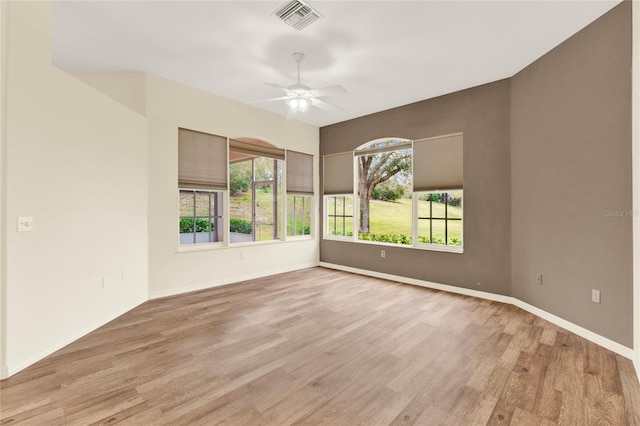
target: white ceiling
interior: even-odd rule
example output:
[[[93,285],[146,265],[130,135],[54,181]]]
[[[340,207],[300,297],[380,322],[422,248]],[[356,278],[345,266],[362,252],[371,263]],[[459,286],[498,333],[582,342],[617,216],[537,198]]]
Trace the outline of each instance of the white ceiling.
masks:
[[[349,92],[324,99],[345,108],[341,111],[310,110],[295,119],[318,126],[323,126],[501,79],[510,77],[616,5],[620,1],[313,1],[309,1],[324,17],[299,32],[289,27],[272,14],[284,1],[55,1],[53,5],[53,61],[60,68],[79,70],[132,70],[149,72],[242,102],[279,96],[280,92],[263,82],[288,86],[296,81],[296,65],[290,54],[299,51],[308,55],[302,64],[302,82],[314,88],[340,84]],[[288,108],[282,101],[256,105],[284,116]]]

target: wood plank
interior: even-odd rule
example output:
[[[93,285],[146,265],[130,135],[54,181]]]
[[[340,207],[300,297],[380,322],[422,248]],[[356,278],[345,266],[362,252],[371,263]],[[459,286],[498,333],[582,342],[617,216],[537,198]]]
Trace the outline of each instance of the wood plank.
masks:
[[[0,382],[0,424],[186,424],[277,425],[303,424],[360,425],[413,424],[422,425],[520,425],[585,424],[640,425],[640,388],[631,362],[514,306],[320,268],[310,269],[149,301],[10,378]]]

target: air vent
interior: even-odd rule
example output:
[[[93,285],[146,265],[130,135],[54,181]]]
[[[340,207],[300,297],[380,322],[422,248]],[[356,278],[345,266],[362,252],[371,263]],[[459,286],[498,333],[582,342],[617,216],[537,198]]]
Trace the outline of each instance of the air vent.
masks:
[[[304,2],[299,0],[293,0],[288,2],[275,11],[274,14],[288,25],[299,31],[319,19],[322,15],[310,6]]]

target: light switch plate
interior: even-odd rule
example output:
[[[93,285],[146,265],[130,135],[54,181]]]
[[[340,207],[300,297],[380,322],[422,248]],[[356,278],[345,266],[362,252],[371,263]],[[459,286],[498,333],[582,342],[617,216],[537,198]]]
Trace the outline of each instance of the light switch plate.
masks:
[[[18,217],[17,220],[17,231],[20,232],[25,232],[32,231],[33,229],[33,218],[31,217]]]

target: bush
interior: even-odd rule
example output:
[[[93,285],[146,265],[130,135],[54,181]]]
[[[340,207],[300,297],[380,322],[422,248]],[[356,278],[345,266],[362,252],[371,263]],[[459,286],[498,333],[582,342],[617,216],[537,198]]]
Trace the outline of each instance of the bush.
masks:
[[[369,234],[361,233],[357,236],[360,240],[369,241],[390,243],[411,245],[412,241],[411,237],[403,234]]]
[[[193,225],[193,218],[180,218],[180,233],[190,233],[194,232]],[[209,232],[209,224],[208,220],[204,219],[196,219],[196,232]]]
[[[405,188],[395,182],[388,181],[383,183],[376,186],[373,191],[372,198],[376,200],[387,201],[395,201],[403,197],[405,193]]]
[[[242,192],[246,192],[250,189],[251,183],[251,177],[252,173],[251,168],[251,162],[243,162],[241,163],[233,164],[230,168],[230,174],[229,187],[231,194],[237,194]]]
[[[230,232],[240,233],[245,234],[252,234],[252,222],[247,220],[241,219],[232,218],[230,221]]]

